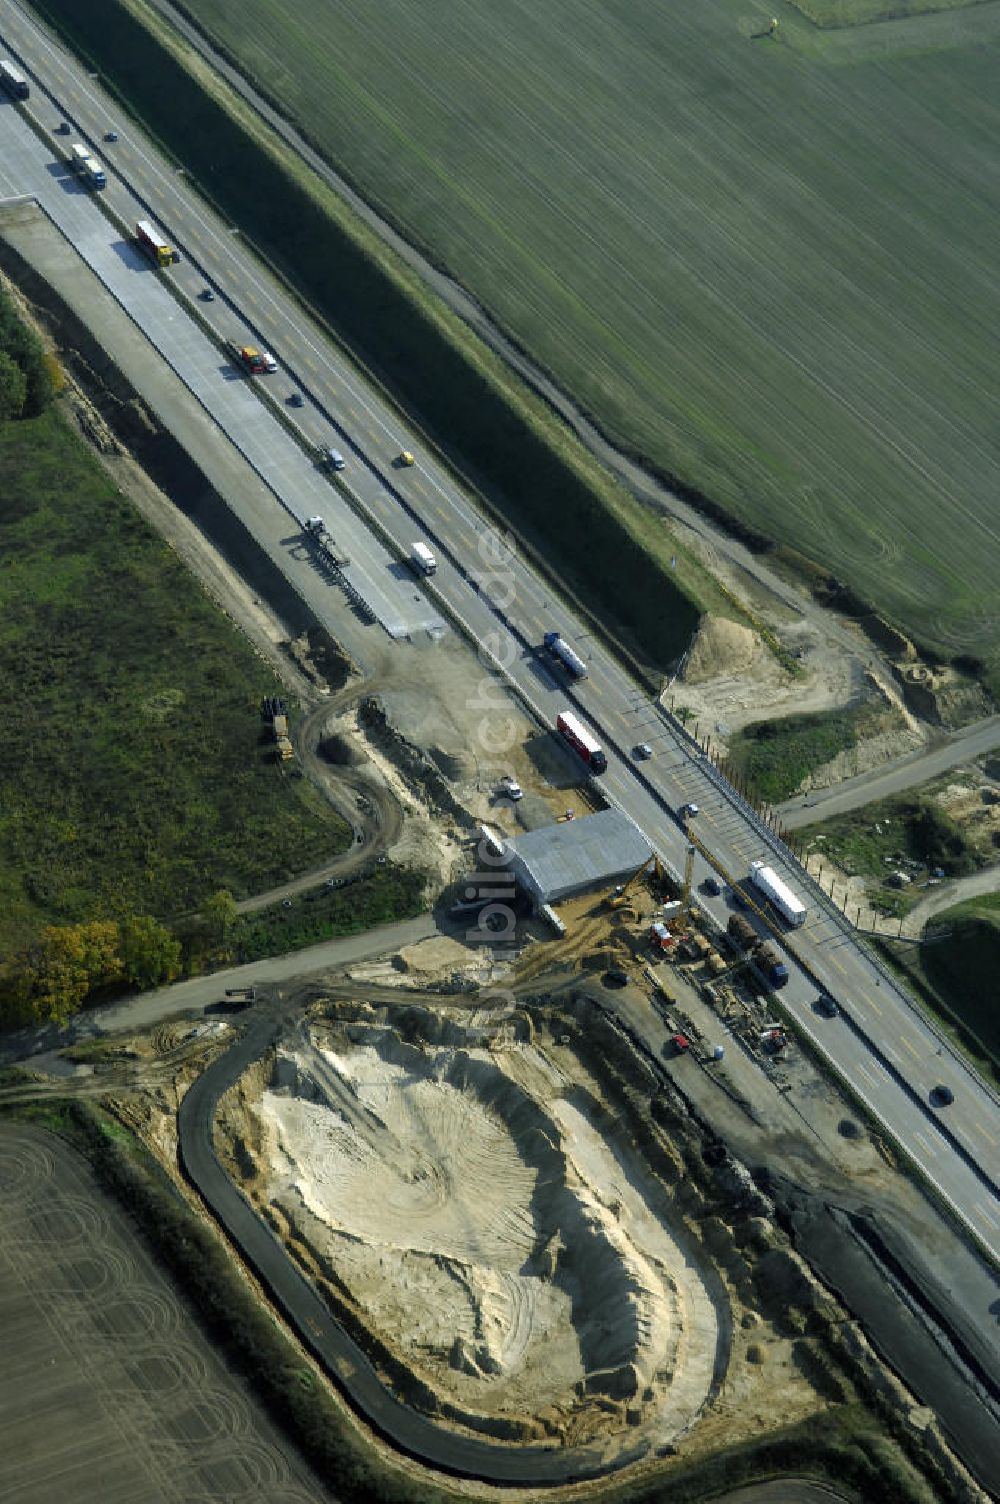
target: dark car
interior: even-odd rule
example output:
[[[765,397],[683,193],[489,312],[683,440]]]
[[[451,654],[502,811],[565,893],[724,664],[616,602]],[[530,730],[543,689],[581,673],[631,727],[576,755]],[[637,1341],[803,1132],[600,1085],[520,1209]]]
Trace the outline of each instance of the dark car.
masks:
[[[814,1004],[815,1011],[825,1018],[835,1018],[838,1014],[838,1009],[836,1004],[833,999],[825,995],[820,995],[816,1000]]]
[[[937,1084],[932,1089],[930,1095],[930,1099],[933,1105],[938,1106],[946,1106],[952,1104],[954,1100],[954,1094],[951,1088],[943,1084]]]
[[[202,301],[209,302],[215,300],[215,292],[209,287],[205,287],[199,295]]]
[[[56,128],[56,132],[61,135],[66,135],[70,134],[70,126],[68,122],[62,120]]]
[[[119,138],[117,131],[113,129],[110,129],[104,133],[104,140],[110,143],[117,142]]]
[[[722,885],[716,877],[708,875],[702,884],[702,887],[705,892],[713,896],[720,896],[722,892]]]
[[[304,398],[302,394],[298,392],[293,392],[288,399],[289,404],[294,407],[299,408],[304,407]]]
[[[633,758],[637,760],[648,760],[653,756],[652,747],[647,743],[643,742],[636,745],[633,749]]]

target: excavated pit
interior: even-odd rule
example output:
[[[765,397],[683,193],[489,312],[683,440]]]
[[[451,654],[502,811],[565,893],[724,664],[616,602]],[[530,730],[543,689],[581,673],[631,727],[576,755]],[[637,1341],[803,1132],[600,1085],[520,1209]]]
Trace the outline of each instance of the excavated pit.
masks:
[[[574,1056],[571,1071],[507,1020],[481,1013],[461,1015],[371,1008],[342,1022],[324,1020],[301,1030],[250,1073],[223,1106],[219,1143],[228,1167],[341,1315],[363,1336],[397,1391],[454,1424],[513,1441],[547,1437],[569,1442],[650,1425],[661,1443],[684,1433],[709,1398],[728,1318],[716,1288],[702,1276],[678,1215],[672,1219],[664,1188],[607,1130]]]

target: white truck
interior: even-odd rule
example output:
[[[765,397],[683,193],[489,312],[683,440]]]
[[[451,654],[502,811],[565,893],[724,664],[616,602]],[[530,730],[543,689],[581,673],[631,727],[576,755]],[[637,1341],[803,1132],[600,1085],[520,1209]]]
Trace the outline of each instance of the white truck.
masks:
[[[803,924],[807,916],[807,909],[795,893],[778,875],[773,869],[762,861],[755,861],[750,864],[750,881],[771,903],[783,917],[789,926],[797,927]]]
[[[94,189],[103,189],[106,185],[106,175],[99,162],[93,156],[88,147],[81,143],[75,143],[70,147],[69,167],[77,173],[84,182]]]
[[[425,576],[433,575],[437,568],[437,563],[434,555],[425,543],[419,541],[412,544],[410,558],[413,565],[417,572]]]

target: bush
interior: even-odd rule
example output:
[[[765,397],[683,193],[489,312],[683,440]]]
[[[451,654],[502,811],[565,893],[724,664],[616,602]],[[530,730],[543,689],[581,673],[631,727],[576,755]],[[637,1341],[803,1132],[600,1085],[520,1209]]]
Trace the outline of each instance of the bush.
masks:
[[[915,854],[922,858],[930,868],[940,867],[950,876],[964,876],[976,870],[977,863],[958,824],[934,800],[921,800],[910,826],[910,838]]]
[[[49,358],[40,340],[19,318],[13,302],[7,294],[0,289],[0,374],[0,418],[35,417],[42,413],[51,401],[54,389]],[[11,366],[19,375],[19,380],[12,375]]]

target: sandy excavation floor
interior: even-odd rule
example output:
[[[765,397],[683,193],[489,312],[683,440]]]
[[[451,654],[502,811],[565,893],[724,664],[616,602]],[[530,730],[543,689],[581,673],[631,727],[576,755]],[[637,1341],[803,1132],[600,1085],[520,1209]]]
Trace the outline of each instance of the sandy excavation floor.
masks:
[[[245,1085],[237,1115],[235,1160],[251,1193],[314,1273],[330,1277],[376,1335],[437,1395],[452,1419],[508,1437],[555,1436],[568,1441],[648,1424],[661,1442],[683,1433],[708,1398],[728,1312],[717,1310],[681,1233],[673,1234],[638,1159],[625,1163],[595,1125],[588,1092],[536,1046],[506,1038],[490,1014],[422,1015],[405,1040],[374,1007],[361,1020],[302,1033]]]

